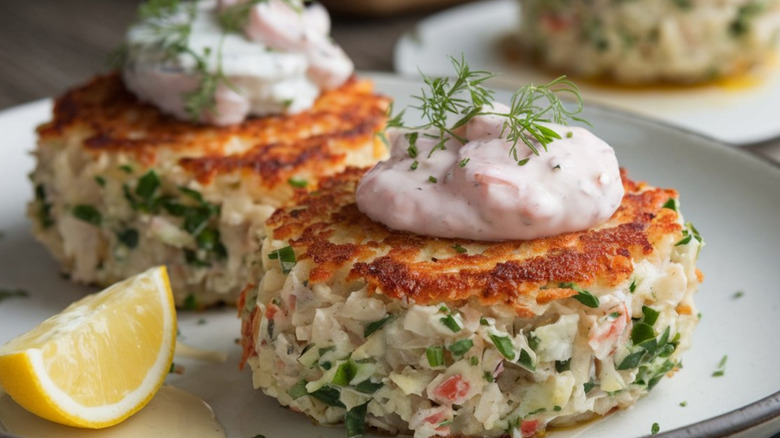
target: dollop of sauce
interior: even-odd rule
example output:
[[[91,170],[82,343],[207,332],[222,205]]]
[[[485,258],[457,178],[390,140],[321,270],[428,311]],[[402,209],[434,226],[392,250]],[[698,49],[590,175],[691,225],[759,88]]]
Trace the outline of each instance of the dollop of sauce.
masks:
[[[26,437],[51,438],[135,438],[139,437],[150,438],[188,437],[197,438],[224,438],[226,434],[222,426],[218,423],[210,406],[194,395],[172,386],[162,386],[149,403],[140,411],[121,423],[111,427],[99,430],[74,428],[47,421],[27,411],[16,403],[0,389],[0,424],[10,433]]]
[[[473,118],[456,132],[469,141],[462,143],[454,138],[446,142],[444,150],[437,150],[427,157],[439,140],[436,132],[419,132],[414,142],[418,153],[416,159],[409,155],[410,140],[415,136],[408,131],[390,130],[391,158],[379,163],[365,175],[358,186],[356,196],[359,209],[371,218],[392,228],[429,236],[491,241],[512,240],[528,240],[588,229],[604,222],[617,210],[624,193],[618,163],[613,149],[586,129],[553,124],[546,124],[563,138],[548,144],[548,152],[538,145],[539,156],[520,141],[517,145],[518,158],[527,162],[520,167],[510,154],[511,145],[502,133],[504,117],[492,115],[481,115]],[[494,104],[496,112],[507,110]],[[412,170],[414,161],[418,162],[416,170]]]
[[[202,58],[209,73],[225,79],[217,82],[214,92],[215,108],[200,113],[197,121],[218,125],[228,125],[243,122],[249,115],[292,114],[310,108],[321,92],[342,85],[353,73],[354,65],[341,48],[330,39],[330,18],[324,7],[316,3],[305,7],[300,0],[269,0],[248,6],[248,16],[242,34],[226,32],[219,22],[219,13],[249,0],[201,0],[192,5],[194,15],[184,6],[171,18],[171,22],[191,26],[185,49],[172,52],[160,43],[159,32],[155,32],[148,22],[142,22],[130,28],[126,38],[128,56],[122,70],[125,85],[141,100],[152,103],[163,111],[183,120],[189,120],[193,117],[186,104],[186,95],[199,89],[201,78],[194,53]],[[289,1],[300,4],[300,11],[291,7]]]

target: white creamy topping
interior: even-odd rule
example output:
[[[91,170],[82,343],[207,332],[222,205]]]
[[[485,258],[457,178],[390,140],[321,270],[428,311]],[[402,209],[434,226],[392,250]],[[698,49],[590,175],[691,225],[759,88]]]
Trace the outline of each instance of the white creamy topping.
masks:
[[[548,144],[548,152],[538,146],[541,155],[536,155],[521,142],[517,144],[518,159],[529,158],[522,167],[510,156],[511,143],[501,136],[504,118],[487,115],[474,117],[458,133],[468,140],[464,145],[454,139],[447,141],[445,150],[437,150],[428,158],[429,153],[438,141],[433,131],[419,133],[416,141],[418,168],[410,170],[414,160],[407,151],[410,145],[408,131],[390,131],[391,158],[378,164],[365,175],[359,184],[356,195],[359,209],[373,219],[392,228],[429,236],[481,240],[528,240],[588,229],[606,221],[617,209],[624,193],[617,160],[611,147],[585,129],[552,124],[546,125],[563,137]],[[507,108],[495,108],[499,113]]]
[[[244,34],[226,33],[218,21],[219,12],[244,1],[217,1],[201,0],[197,4],[187,44],[188,50],[204,58],[207,71],[214,75],[220,73],[225,80],[217,82],[214,111],[203,111],[199,121],[219,125],[228,125],[242,122],[248,115],[291,114],[310,108],[321,91],[335,88],[343,84],[354,71],[353,63],[329,37],[330,20],[326,10],[318,3],[297,11],[281,0],[270,0],[251,6]],[[147,24],[141,23],[128,30],[129,57],[122,71],[125,85],[140,99],[154,104],[163,111],[183,120],[190,120],[185,95],[198,89],[200,80],[195,57],[187,51],[173,54],[159,45],[159,37]],[[190,22],[188,12],[183,8],[174,20],[181,23]]]

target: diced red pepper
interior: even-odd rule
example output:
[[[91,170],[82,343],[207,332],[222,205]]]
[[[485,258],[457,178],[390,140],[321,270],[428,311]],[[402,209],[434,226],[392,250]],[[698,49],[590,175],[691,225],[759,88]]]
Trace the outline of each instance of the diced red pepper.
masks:
[[[457,374],[448,378],[438,385],[434,390],[434,396],[440,400],[451,403],[455,403],[464,399],[470,390],[470,385],[461,375]]]

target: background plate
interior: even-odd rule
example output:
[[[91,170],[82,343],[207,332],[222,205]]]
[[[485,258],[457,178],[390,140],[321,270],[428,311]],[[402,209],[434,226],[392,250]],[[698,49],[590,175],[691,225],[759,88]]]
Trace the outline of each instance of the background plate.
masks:
[[[769,421],[780,413],[780,375],[777,371],[780,355],[775,335],[780,332],[780,294],[775,292],[780,256],[780,169],[748,154],[694,134],[632,116],[590,106],[584,116],[594,124],[594,132],[615,147],[621,165],[627,168],[632,178],[679,190],[686,219],[694,222],[707,243],[702,252],[699,266],[706,278],[696,299],[703,317],[694,337],[693,348],[683,354],[684,369],[671,379],[665,379],[635,407],[574,430],[549,435],[553,438],[572,436],[605,438],[649,435],[652,423],[658,422],[662,432],[685,428],[669,436],[716,436],[748,430],[751,436],[767,435],[780,429],[778,423]],[[0,288],[24,288],[31,297],[10,299],[0,302],[0,344],[36,325],[92,289],[73,285],[58,275],[58,267],[45,250],[32,239],[24,212],[25,204],[33,195],[26,174],[33,168],[34,127],[49,117],[50,101],[40,101],[0,113],[0,125],[5,151],[0,162],[1,199],[0,220]],[[168,382],[189,391],[209,402],[231,437],[244,438],[262,434],[269,438],[294,436],[343,438],[344,428],[314,427],[306,418],[280,407],[276,401],[251,388],[249,371],[238,371],[240,349],[236,343],[240,328],[233,309],[227,308],[198,313],[180,311],[179,318],[182,341],[190,345],[228,353],[228,362],[217,364],[179,358],[175,361],[186,366],[185,374],[169,376]],[[422,83],[386,75],[372,75],[379,90],[395,98],[399,109],[412,102],[409,96],[418,92]],[[717,378],[710,376],[723,356],[728,355],[725,376]],[[507,100],[508,92],[497,92],[498,100]],[[745,291],[741,298],[733,297],[737,290]]]
[[[600,103],[660,120],[734,145],[745,145],[767,140],[780,135],[780,117],[776,117],[780,94],[780,66],[774,64],[763,80],[750,85],[738,84],[734,81],[715,85],[689,87],[664,87],[637,89],[601,86],[583,81],[576,81],[587,103]],[[473,69],[484,69],[501,74],[495,80],[495,84],[516,88],[528,82],[544,83],[558,76],[537,69],[507,55],[506,41],[515,35],[519,26],[520,8],[517,0],[492,0],[459,6],[434,15],[424,20],[397,42],[395,49],[395,70],[403,74],[417,76],[418,69],[429,75],[453,75],[453,69],[446,55],[459,57],[462,52]]]

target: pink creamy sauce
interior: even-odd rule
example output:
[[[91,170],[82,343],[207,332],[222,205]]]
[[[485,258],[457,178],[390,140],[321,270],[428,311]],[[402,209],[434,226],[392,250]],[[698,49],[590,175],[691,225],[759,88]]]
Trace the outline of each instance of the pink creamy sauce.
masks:
[[[620,204],[624,193],[617,160],[613,149],[586,129],[549,124],[562,138],[549,144],[547,153],[539,146],[540,155],[535,155],[521,142],[517,144],[518,158],[530,158],[526,165],[520,167],[509,155],[511,145],[500,135],[504,119],[496,116],[476,116],[461,130],[468,142],[463,144],[454,139],[446,142],[446,150],[437,150],[429,159],[427,155],[438,141],[420,133],[416,141],[419,165],[416,170],[410,170],[413,160],[408,154],[409,140],[404,130],[391,132],[391,158],[378,164],[363,177],[357,189],[357,202],[359,209],[373,219],[392,228],[429,236],[493,241],[510,240],[528,240],[588,229],[604,222],[614,213]],[[461,168],[460,163],[466,159],[468,163]]]
[[[252,6],[243,35],[229,33],[225,34],[218,21],[218,13],[228,7],[248,0],[202,0],[197,3],[197,13],[193,21],[188,46],[196,54],[211,53],[206,58],[209,71],[217,73],[220,69],[234,89],[220,82],[215,93],[216,108],[214,112],[203,112],[200,121],[217,125],[229,125],[243,122],[249,115],[292,114],[310,108],[321,91],[336,88],[344,83],[354,71],[353,64],[340,47],[330,40],[330,18],[325,8],[317,3],[297,11],[281,0],[271,0]],[[152,103],[163,111],[183,120],[191,119],[185,107],[185,94],[198,89],[200,76],[196,71],[196,63],[189,54],[180,54],[172,57],[161,49],[155,36],[142,23],[130,29],[127,39],[131,54],[122,71],[125,84],[139,99]],[[186,12],[182,9],[180,19],[183,23],[188,20]]]

